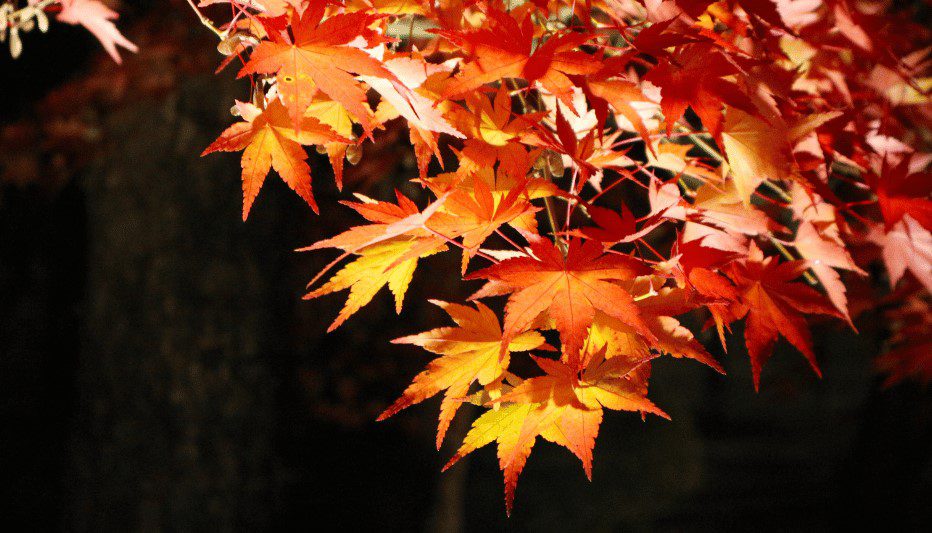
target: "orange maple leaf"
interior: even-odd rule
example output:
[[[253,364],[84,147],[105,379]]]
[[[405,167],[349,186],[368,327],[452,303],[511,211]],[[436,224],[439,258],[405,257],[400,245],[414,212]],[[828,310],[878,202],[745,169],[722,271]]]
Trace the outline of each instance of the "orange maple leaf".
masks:
[[[629,374],[642,364],[618,358],[610,359],[594,358],[581,377],[574,368],[559,361],[534,357],[537,364],[547,373],[543,376],[526,380],[492,403],[499,404],[478,418],[465,438],[462,446],[444,468],[446,470],[467,454],[494,441],[498,442],[498,457],[505,480],[505,499],[507,513],[511,513],[517,481],[538,436],[567,448],[580,459],[587,477],[591,480],[592,452],[603,414],[603,409],[649,412],[665,418],[670,417],[644,396],[646,390],[635,380],[629,379]]]
[[[473,176],[472,180],[462,180],[471,183],[472,187],[457,187],[451,191],[442,209],[428,221],[427,227],[449,238],[461,237],[464,254],[462,266],[464,274],[469,259],[475,255],[485,240],[503,225],[511,223],[519,224],[523,221],[531,218],[539,209],[531,204],[527,178],[522,180],[505,193],[493,192],[490,187],[495,184],[487,184],[483,178],[489,174],[481,173]],[[443,191],[437,182],[428,182],[438,194]]]
[[[654,354],[667,354],[676,358],[689,358],[709,366],[722,374],[726,373],[722,367],[695,338],[691,331],[682,325],[674,316],[685,313],[692,309],[692,304],[687,299],[687,290],[673,287],[663,287],[656,291],[652,285],[658,281],[643,277],[632,282],[622,283],[623,288],[633,295],[643,321],[656,337],[651,343],[633,327],[604,313],[597,313],[587,339],[586,350],[590,353],[604,349],[608,358],[622,356],[642,360],[649,359]]]
[[[472,93],[466,96],[464,102],[467,109],[454,109],[454,116],[458,127],[467,133],[467,137],[459,154],[461,161],[457,172],[466,174],[492,167],[498,162],[499,168],[513,176],[524,176],[534,161],[536,153],[529,154],[527,148],[521,143],[521,132],[527,129],[531,121],[540,117],[540,114],[523,115],[513,119],[512,104],[508,89],[503,84],[491,100],[484,93]]]
[[[570,33],[550,38],[532,52],[535,28],[528,13],[520,23],[509,14],[496,9],[488,9],[486,22],[481,29],[470,32],[432,30],[467,52],[471,60],[462,65],[455,81],[445,90],[443,97],[447,99],[471,92],[485,84],[508,78],[522,78],[530,84],[538,81],[547,90],[571,107],[573,83],[568,76],[588,74],[599,70],[600,64],[591,55],[575,50],[580,45],[592,39],[594,35],[582,33]]]
[[[642,335],[651,340],[657,339],[641,318],[638,308],[630,294],[614,282],[632,279],[648,270],[639,260],[629,256],[604,254],[600,243],[571,239],[565,256],[550,240],[541,239],[530,245],[534,256],[509,259],[469,275],[467,279],[485,278],[496,283],[498,294],[511,293],[505,309],[505,321],[502,348],[503,353],[508,340],[528,328],[541,313],[547,311],[555,323],[563,345],[564,357],[572,364],[579,364],[578,355],[587,337],[587,329],[592,325],[597,309],[632,326]],[[481,290],[475,297],[484,296]]]
[[[274,168],[283,180],[317,212],[317,206],[312,193],[310,169],[306,161],[307,154],[301,145],[323,144],[330,142],[350,142],[310,116],[302,118],[297,131],[279,100],[272,100],[264,110],[248,103],[236,102],[240,115],[245,121],[234,124],[222,133],[220,137],[203,151],[202,156],[217,151],[244,151],[242,156],[243,220],[245,221],[270,169]]]
[[[344,202],[374,224],[354,227],[332,238],[320,241],[297,251],[307,251],[325,248],[338,248],[345,251],[321,271],[307,284],[312,287],[327,271],[352,254],[360,256],[336,273],[329,281],[305,295],[303,299],[312,299],[349,288],[350,293],[343,308],[327,331],[332,331],[363,306],[367,304],[382,287],[387,285],[395,298],[396,312],[400,313],[404,297],[417,265],[418,260],[446,249],[445,240],[426,229],[425,223],[442,205],[447,196],[441,196],[422,211],[410,200],[396,191],[398,205],[387,202],[378,202],[362,197],[365,201],[358,203]]]
[[[439,449],[449,425],[466,396],[472,383],[477,382],[483,387],[501,378],[509,363],[511,352],[532,350],[546,346],[543,336],[534,330],[519,334],[508,343],[505,358],[499,358],[502,335],[500,323],[494,312],[480,302],[475,302],[476,308],[435,300],[429,300],[440,307],[456,322],[458,327],[443,327],[422,333],[396,339],[392,342],[418,345],[431,352],[444,355],[432,361],[424,371],[417,375],[401,397],[379,416],[377,420],[383,420],[446,389],[442,404],[436,444]]]
[[[383,42],[385,38],[368,27],[382,15],[360,12],[334,15],[322,21],[326,6],[326,2],[314,2],[301,15],[294,13],[291,21],[292,39],[285,33],[273,32],[255,47],[249,60],[239,72],[240,77],[250,74],[275,74],[278,87],[292,120],[298,123],[318,89],[342,105],[370,134],[376,125],[366,101],[366,92],[352,74],[379,77],[398,82],[397,78],[378,61],[361,49],[349,44],[360,37],[371,45]]]
[[[620,167],[630,161],[623,152],[617,152],[611,147],[622,132],[618,132],[599,137],[594,129],[579,138],[558,106],[555,118],[556,133],[539,123],[534,124],[534,129],[523,135],[521,140],[526,144],[545,148],[562,155],[567,156],[572,163],[574,169],[579,171],[580,176],[576,183],[576,190],[571,192],[575,193],[594,177],[593,181],[601,183],[601,169],[613,169],[623,174],[630,175]]]
[[[600,80],[590,80],[587,86],[592,95],[592,100],[600,99],[610,105],[620,114],[630,121],[636,131],[642,138],[649,150],[655,151],[648,130],[637,110],[632,106],[632,102],[644,102],[648,100],[637,85],[627,80],[618,78]]]

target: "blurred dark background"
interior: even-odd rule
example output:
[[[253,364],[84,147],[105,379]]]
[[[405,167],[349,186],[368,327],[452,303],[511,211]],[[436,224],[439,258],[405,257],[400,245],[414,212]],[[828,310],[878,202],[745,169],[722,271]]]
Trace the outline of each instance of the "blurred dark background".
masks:
[[[230,71],[212,76],[220,57],[183,2],[152,2],[128,5],[121,26],[143,51],[116,67],[83,30],[55,24],[48,35],[27,34],[24,56],[14,62],[1,52],[0,158],[0,500],[6,522],[28,524],[32,530],[258,530],[336,525],[353,530],[486,531],[802,529],[874,528],[929,531],[932,494],[932,393],[909,382],[885,390],[871,368],[887,334],[884,322],[870,313],[859,319],[860,336],[830,325],[817,327],[815,338],[825,378],[818,381],[801,356],[783,344],[764,371],[761,394],[754,393],[741,341],[716,354],[729,372],[727,379],[691,361],[659,360],[655,368],[650,395],[673,417],[672,422],[614,413],[607,417],[596,446],[593,482],[587,482],[577,460],[564,450],[539,442],[519,483],[515,514],[506,520],[496,457],[489,446],[443,475],[439,470],[453,449],[433,450],[437,400],[408,410],[385,423],[373,422],[429,358],[418,349],[388,344],[392,338],[446,324],[426,298],[461,299],[471,289],[457,280],[458,255],[428,259],[416,276],[400,319],[384,293],[330,336],[323,333],[342,303],[341,295],[307,303],[300,299],[306,281],[334,256],[291,251],[359,222],[335,202],[355,191],[382,198],[414,173],[409,156],[369,144],[344,193],[337,193],[323,158],[315,160],[315,189],[323,212],[317,217],[278,179],[270,175],[247,224],[241,223],[238,155],[197,156],[231,121],[229,105],[248,90]],[[475,412],[467,411],[452,428],[448,444],[457,445]]]

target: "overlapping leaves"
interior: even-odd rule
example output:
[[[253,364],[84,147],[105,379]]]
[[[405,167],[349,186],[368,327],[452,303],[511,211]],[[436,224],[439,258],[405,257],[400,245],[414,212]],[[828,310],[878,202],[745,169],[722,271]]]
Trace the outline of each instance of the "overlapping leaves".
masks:
[[[309,285],[308,300],[348,289],[347,299],[331,330],[359,312],[387,285],[401,313],[404,296],[422,259],[447,250],[460,251],[463,280],[485,280],[469,305],[435,301],[457,324],[397,339],[438,355],[379,419],[442,393],[438,447],[462,404],[485,407],[450,463],[478,448],[496,442],[509,511],[519,476],[538,437],[570,449],[591,476],[593,449],[604,409],[666,415],[646,398],[652,360],[658,357],[688,358],[725,372],[683,316],[704,318],[722,341],[741,320],[756,389],[777,341],[784,337],[819,372],[808,316],[821,315],[853,321],[871,303],[847,287],[852,276],[864,276],[872,259],[886,267],[888,285],[908,294],[913,309],[927,308],[931,281],[929,154],[914,132],[927,114],[928,63],[917,41],[928,42],[929,33],[919,28],[897,34],[881,30],[881,14],[862,13],[842,0],[808,8],[763,0],[646,3],[478,0],[465,2],[278,2],[264,6],[232,0],[251,17],[235,24],[245,62],[240,74],[252,78],[252,103],[237,106],[244,121],[230,127],[207,151],[243,151],[244,219],[271,168],[314,208],[306,145],[328,154],[341,187],[344,163],[381,129],[411,142],[397,149],[413,157],[409,174],[418,178],[391,202],[365,198],[346,204],[369,222],[305,248],[342,251]],[[926,375],[908,365],[928,360],[902,349],[885,363],[892,375]],[[513,361],[530,353],[541,374],[520,376]],[[361,182],[384,179],[378,157]],[[920,330],[912,312],[901,336]]]

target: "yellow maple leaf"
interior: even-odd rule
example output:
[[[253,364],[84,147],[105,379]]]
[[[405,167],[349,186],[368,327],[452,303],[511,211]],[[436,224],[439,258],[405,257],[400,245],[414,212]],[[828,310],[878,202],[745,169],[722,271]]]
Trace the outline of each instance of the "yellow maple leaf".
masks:
[[[791,169],[788,154],[790,150],[786,125],[781,122],[770,124],[761,119],[735,108],[728,107],[722,133],[724,148],[735,187],[744,205],[750,205],[750,198],[759,185],[765,180],[783,180],[790,177]]]
[[[442,251],[446,247],[442,244],[429,247],[411,257],[407,258],[420,242],[418,238],[398,237],[371,245],[358,252],[359,257],[346,265],[325,284],[305,295],[303,299],[311,299],[349,288],[350,292],[345,304],[327,332],[334,330],[353,314],[369,302],[382,287],[387,285],[394,296],[396,312],[401,312],[404,295],[416,269],[418,259]]]
[[[442,404],[437,437],[438,450],[449,425],[460,406],[465,400],[470,386],[476,381],[483,387],[501,378],[509,364],[511,352],[528,351],[545,346],[544,337],[535,331],[528,331],[514,337],[508,344],[504,357],[500,357],[502,334],[500,322],[494,312],[480,302],[475,302],[476,308],[437,300],[430,301],[442,308],[456,323],[458,327],[442,327],[418,334],[397,339],[392,342],[418,345],[429,351],[443,356],[432,361],[424,371],[417,375],[399,399],[381,414],[377,420],[383,420],[410,406],[421,402],[446,389],[445,397]]]

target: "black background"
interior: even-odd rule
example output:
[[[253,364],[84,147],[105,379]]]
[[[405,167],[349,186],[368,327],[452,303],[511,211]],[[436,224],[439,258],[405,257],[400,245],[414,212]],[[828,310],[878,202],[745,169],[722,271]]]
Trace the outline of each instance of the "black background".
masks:
[[[438,402],[430,401],[379,424],[373,421],[428,358],[418,351],[388,344],[389,339],[446,323],[424,300],[428,297],[462,298],[467,290],[445,275],[459,260],[428,260],[416,276],[400,319],[384,293],[333,335],[323,333],[343,301],[338,295],[307,303],[300,300],[305,281],[332,256],[297,254],[290,251],[357,222],[334,202],[349,195],[333,189],[326,164],[315,165],[315,188],[324,212],[316,217],[276,178],[269,177],[248,224],[239,221],[238,159],[232,155],[198,159],[197,154],[225,125],[228,104],[212,94],[242,96],[229,71],[216,78],[197,74],[180,79],[174,90],[100,111],[109,147],[62,186],[4,184],[0,198],[0,471],[3,518],[42,530],[155,529],[170,530],[308,528],[327,523],[353,529],[424,530],[596,530],[839,529],[852,525],[905,531],[928,528],[932,478],[932,414],[929,391],[908,383],[884,391],[870,366],[887,332],[875,315],[859,319],[860,336],[831,325],[816,326],[816,347],[825,377],[817,380],[798,353],[782,343],[764,372],[761,393],[755,395],[740,341],[716,353],[730,374],[725,378],[691,361],[657,361],[650,394],[673,421],[609,413],[596,444],[593,483],[587,482],[575,457],[548,443],[538,443],[518,486],[515,514],[505,519],[497,461],[489,447],[445,474],[438,472],[452,450],[434,451],[432,434]],[[82,30],[55,24],[48,36],[27,35],[24,55],[17,62],[0,53],[3,125],[35,117],[35,105],[54,87],[85,72],[102,52]],[[124,28],[141,28],[165,17],[188,17],[192,31],[200,31],[183,3],[136,2],[126,11]],[[145,156],[166,104],[181,131],[194,131],[170,157]],[[164,387],[188,376],[188,362],[203,370],[181,390],[207,390],[201,395],[175,397]],[[152,305],[167,302],[190,313],[178,321],[153,319]],[[142,218],[152,233],[133,228],[134,213],[183,212],[176,219]],[[157,348],[172,338],[185,339],[193,327],[204,347]],[[112,239],[113,231],[165,241],[152,248]],[[217,264],[223,280],[219,289],[192,280]],[[167,183],[142,192],[135,171]],[[138,329],[121,337],[107,327],[109,319]],[[216,56],[208,40],[184,53]],[[365,188],[367,194],[386,197],[390,186]],[[150,282],[140,282],[126,272],[152,272]],[[201,316],[220,316],[204,333]],[[211,385],[232,370],[232,385]],[[128,266],[118,257],[125,252],[137,261]],[[252,340],[228,336],[241,329]],[[137,204],[115,201],[136,194]]]

